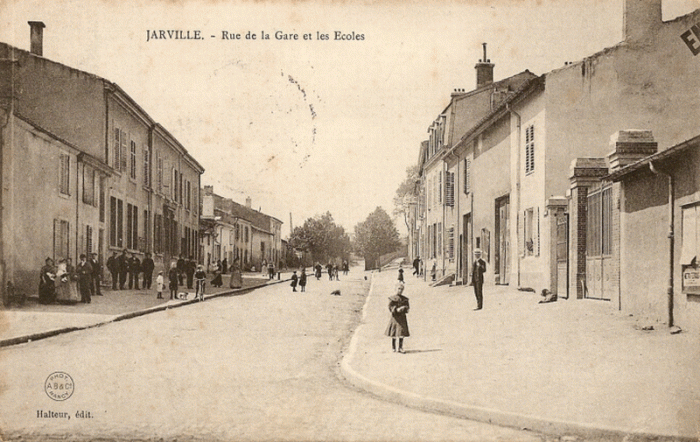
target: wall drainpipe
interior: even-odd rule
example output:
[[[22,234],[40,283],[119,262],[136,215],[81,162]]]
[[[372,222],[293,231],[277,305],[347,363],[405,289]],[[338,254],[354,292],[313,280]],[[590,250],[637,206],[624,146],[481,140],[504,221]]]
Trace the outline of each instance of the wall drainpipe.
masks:
[[[673,277],[674,255],[674,181],[672,175],[655,167],[652,161],[649,165],[651,171],[657,175],[665,175],[668,179],[668,206],[669,216],[668,214],[669,224],[668,236],[669,244],[669,260],[668,283],[667,295],[668,309],[668,326],[670,327],[674,326],[674,281]]]

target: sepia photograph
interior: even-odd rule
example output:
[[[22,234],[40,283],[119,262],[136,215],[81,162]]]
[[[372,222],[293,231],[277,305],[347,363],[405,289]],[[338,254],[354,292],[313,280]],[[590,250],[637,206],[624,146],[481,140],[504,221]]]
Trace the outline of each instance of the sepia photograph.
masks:
[[[0,0],[0,441],[343,441],[700,442],[700,95],[700,0]]]

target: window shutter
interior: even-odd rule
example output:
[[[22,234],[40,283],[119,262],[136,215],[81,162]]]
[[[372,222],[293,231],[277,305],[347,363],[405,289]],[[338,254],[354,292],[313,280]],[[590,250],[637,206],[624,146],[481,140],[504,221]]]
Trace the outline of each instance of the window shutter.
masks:
[[[536,252],[536,256],[540,256],[540,214],[539,205],[537,208],[537,214],[536,218],[537,226],[537,237]]]
[[[127,167],[127,137],[125,132],[120,130],[120,155],[119,170],[122,172],[126,171]]]
[[[114,129],[115,135],[113,149],[113,168],[119,171],[120,165],[120,130],[117,128]]]
[[[445,199],[446,205],[450,207],[454,207],[454,173],[446,172],[446,182],[445,186],[446,190],[446,195]]]

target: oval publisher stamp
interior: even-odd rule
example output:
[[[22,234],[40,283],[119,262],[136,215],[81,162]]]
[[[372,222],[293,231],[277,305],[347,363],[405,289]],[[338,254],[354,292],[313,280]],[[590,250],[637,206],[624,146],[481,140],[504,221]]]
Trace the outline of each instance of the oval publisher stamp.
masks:
[[[45,382],[44,388],[46,393],[52,400],[59,401],[64,401],[71,397],[74,391],[75,384],[71,376],[64,372],[55,372],[49,375]]]

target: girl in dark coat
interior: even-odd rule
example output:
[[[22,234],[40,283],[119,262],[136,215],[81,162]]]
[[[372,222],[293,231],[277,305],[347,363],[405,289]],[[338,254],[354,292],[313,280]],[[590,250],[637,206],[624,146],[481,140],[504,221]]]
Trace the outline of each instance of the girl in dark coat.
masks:
[[[170,299],[177,299],[177,293],[180,274],[176,267],[176,263],[173,262],[170,269],[168,273],[169,283]]]
[[[403,346],[403,337],[410,337],[406,316],[409,310],[409,299],[402,295],[404,289],[404,285],[400,283],[396,285],[396,295],[389,297],[389,302],[388,307],[391,314],[391,319],[384,334],[392,338],[392,350],[395,352],[404,353]],[[398,350],[396,343],[398,338]]]
[[[298,280],[298,275],[297,277],[296,271],[293,271],[293,275],[291,277],[291,284],[290,284],[293,290],[291,291],[295,292],[297,291],[296,288]]]

